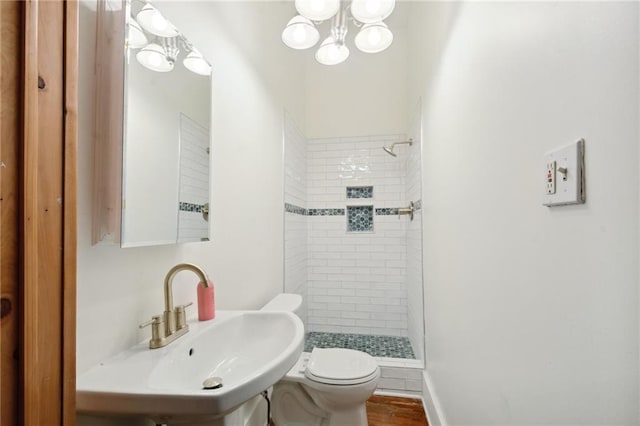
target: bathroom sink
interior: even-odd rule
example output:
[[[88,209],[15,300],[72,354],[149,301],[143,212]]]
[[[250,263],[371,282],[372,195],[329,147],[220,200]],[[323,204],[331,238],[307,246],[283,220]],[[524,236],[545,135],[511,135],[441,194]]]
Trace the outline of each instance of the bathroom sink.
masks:
[[[290,312],[260,311],[217,311],[215,319],[205,322],[189,321],[190,332],[166,347],[150,350],[147,340],[101,363],[77,378],[77,410],[83,413],[146,416],[159,423],[175,424],[205,421],[223,416],[280,380],[295,363],[302,351],[304,334],[303,324],[297,316]],[[215,389],[203,389],[203,382],[210,377],[221,377],[222,387]]]

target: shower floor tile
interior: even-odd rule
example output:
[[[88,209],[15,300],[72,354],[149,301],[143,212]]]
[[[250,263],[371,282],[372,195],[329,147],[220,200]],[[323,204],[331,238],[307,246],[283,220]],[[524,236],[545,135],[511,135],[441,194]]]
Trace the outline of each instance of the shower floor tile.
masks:
[[[304,351],[311,352],[314,347],[323,348],[345,348],[359,350],[367,353],[375,357],[387,357],[392,358],[415,359],[414,353],[408,338],[391,336],[335,333],[319,332],[308,332],[305,337],[305,346]]]

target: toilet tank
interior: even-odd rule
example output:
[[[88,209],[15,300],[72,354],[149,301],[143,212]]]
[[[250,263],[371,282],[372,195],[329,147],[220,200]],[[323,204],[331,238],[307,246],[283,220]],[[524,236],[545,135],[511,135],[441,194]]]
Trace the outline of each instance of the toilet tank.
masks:
[[[274,311],[286,311],[296,313],[294,314],[299,314],[302,303],[302,296],[297,294],[286,293],[282,293],[277,295],[261,308],[261,310]]]

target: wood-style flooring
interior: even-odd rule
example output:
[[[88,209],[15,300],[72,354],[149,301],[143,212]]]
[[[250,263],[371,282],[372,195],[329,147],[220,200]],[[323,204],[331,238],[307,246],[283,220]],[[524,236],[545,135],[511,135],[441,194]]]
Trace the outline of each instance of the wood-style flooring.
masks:
[[[404,398],[373,395],[367,402],[367,408],[368,426],[428,426],[428,424],[421,400],[417,399]],[[272,419],[269,426],[276,426]]]
[[[373,395],[367,402],[367,414],[369,426],[428,426],[428,424],[423,406],[421,400],[415,399]]]

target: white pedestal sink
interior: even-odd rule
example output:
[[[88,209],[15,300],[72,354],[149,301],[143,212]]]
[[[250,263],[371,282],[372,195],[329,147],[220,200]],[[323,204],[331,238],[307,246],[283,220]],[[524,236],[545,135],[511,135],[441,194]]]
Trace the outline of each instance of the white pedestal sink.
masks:
[[[217,311],[215,319],[203,322],[189,321],[189,333],[165,347],[151,350],[145,341],[92,368],[77,378],[77,411],[90,414],[138,416],[148,417],[158,423],[195,425],[200,424],[217,425],[224,424],[224,416],[279,381],[296,362],[303,348],[304,328],[299,318],[292,313],[268,311]],[[215,389],[203,389],[204,380],[213,376],[222,378],[222,387]]]

